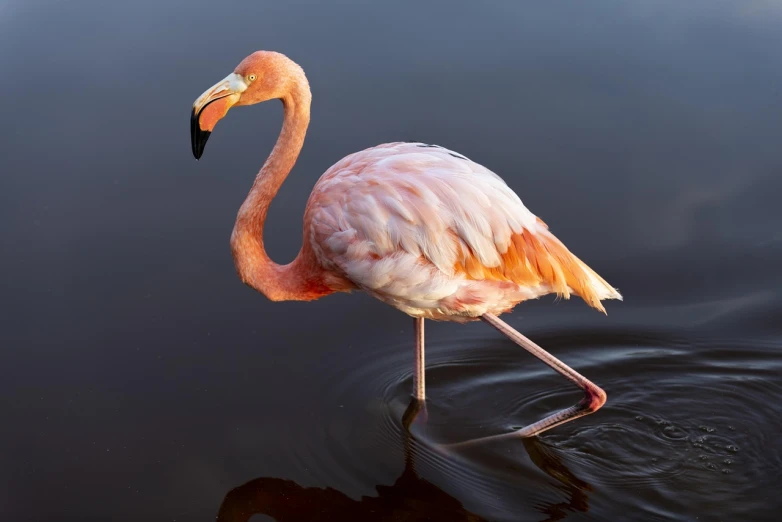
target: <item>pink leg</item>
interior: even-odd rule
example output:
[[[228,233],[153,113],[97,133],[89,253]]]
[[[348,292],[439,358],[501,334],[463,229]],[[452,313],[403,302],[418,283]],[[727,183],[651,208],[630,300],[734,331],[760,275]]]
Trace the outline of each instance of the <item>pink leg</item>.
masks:
[[[413,384],[414,388],[414,398],[419,401],[425,401],[425,354],[424,331],[424,318],[414,318],[415,344],[415,356]]]
[[[425,375],[424,322],[424,318],[414,318],[415,344],[415,356],[413,382],[413,392],[410,404],[404,414],[402,420],[405,429],[409,431],[411,426],[414,422],[425,423],[427,419],[427,413],[425,399]]]
[[[492,326],[545,363],[580,387],[585,393],[585,397],[575,405],[555,413],[523,428],[515,433],[523,437],[532,437],[554,427],[597,411],[606,401],[606,392],[558,359],[544,350],[532,341],[492,314],[484,314],[481,319]]]

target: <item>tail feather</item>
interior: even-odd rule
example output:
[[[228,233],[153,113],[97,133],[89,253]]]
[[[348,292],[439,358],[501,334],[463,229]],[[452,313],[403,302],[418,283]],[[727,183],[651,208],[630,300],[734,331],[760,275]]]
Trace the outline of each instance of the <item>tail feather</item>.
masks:
[[[587,265],[571,252],[567,248],[563,243],[546,229],[543,229],[538,236],[538,241],[547,255],[549,263],[553,266],[558,266],[559,270],[555,270],[556,277],[552,285],[559,295],[565,298],[569,298],[569,292],[561,288],[563,282],[568,289],[583,299],[586,303],[600,311],[606,313],[601,301],[605,299],[614,299],[623,300],[619,292]]]
[[[542,221],[538,221],[538,225],[533,232],[526,229],[511,236],[507,250],[500,254],[500,263],[496,266],[488,267],[481,263],[478,257],[462,240],[457,242],[457,260],[454,267],[454,272],[474,280],[488,280],[512,282],[520,286],[533,287],[544,285],[561,297],[568,299],[573,292],[591,306],[605,313],[601,300],[606,299],[622,299],[621,294],[594,271],[567,249],[564,244],[551,233]],[[454,234],[455,242],[459,238]]]

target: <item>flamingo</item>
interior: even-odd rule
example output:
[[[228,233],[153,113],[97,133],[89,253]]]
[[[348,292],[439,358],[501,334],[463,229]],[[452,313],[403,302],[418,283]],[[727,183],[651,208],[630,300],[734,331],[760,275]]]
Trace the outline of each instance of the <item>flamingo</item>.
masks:
[[[572,253],[550,231],[545,223],[531,212],[498,175],[458,153],[440,146],[414,142],[386,143],[348,155],[326,171],[313,188],[303,216],[303,244],[295,260],[285,265],[275,264],[265,252],[263,234],[269,206],[299,157],[310,118],[311,92],[303,68],[281,53],[258,50],[241,61],[234,71],[203,93],[193,104],[191,119],[192,153],[199,160],[212,130],[231,107],[255,104],[274,99],[282,100],[284,113],[282,129],[273,150],[258,173],[250,191],[239,210],[230,241],[235,267],[242,282],[274,301],[294,300],[311,301],[336,292],[361,290],[414,318],[414,350],[413,400],[425,404],[424,319],[460,322],[483,320],[582,389],[585,395],[578,403],[513,432],[528,438],[599,409],[608,397],[602,389],[498,318],[518,303],[552,293],[567,299],[574,293],[592,307],[605,313],[603,299],[623,299],[619,292]]]

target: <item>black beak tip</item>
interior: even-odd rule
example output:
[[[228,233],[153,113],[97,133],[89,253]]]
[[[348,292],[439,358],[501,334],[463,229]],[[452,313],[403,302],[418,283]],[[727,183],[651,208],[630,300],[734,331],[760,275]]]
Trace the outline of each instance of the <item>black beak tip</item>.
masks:
[[[207,141],[212,132],[200,129],[199,120],[200,113],[196,113],[195,108],[191,114],[191,142],[193,154],[196,160],[200,159],[203,153]]]

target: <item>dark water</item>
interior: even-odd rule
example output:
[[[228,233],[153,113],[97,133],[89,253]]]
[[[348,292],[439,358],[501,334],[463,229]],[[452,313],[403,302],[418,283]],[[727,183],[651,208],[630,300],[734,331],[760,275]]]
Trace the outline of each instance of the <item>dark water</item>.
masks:
[[[0,0],[0,296],[0,521],[239,521],[264,512],[280,520],[773,520],[782,508],[782,271],[782,148],[782,7],[771,1],[617,2],[476,2],[463,8],[451,3],[137,1],[133,2]],[[200,163],[191,158],[188,127],[191,102],[248,54],[259,48],[282,50],[306,68],[314,93],[312,124],[301,159],[271,209],[266,243],[274,259],[285,262],[298,252],[303,204],[320,173],[349,152],[391,140],[424,140],[456,149],[500,174],[567,245],[622,291],[626,301],[608,303],[608,318],[582,304],[547,299],[519,306],[507,321],[605,388],[610,402],[599,412],[528,441],[510,440],[447,453],[438,444],[508,431],[578,399],[577,390],[484,324],[428,324],[429,406],[405,437],[402,422],[412,383],[412,320],[364,295],[336,295],[314,303],[271,303],[239,283],[227,244],[236,211],[280,128],[280,104],[235,110],[216,130]]]

